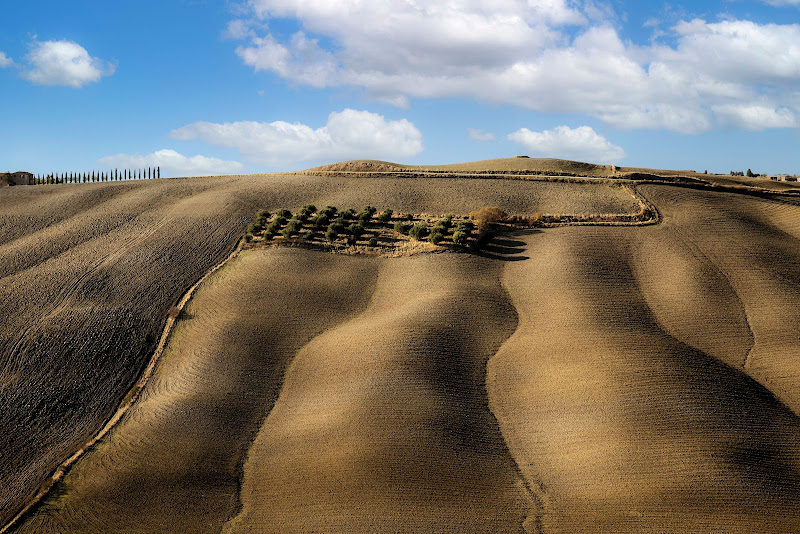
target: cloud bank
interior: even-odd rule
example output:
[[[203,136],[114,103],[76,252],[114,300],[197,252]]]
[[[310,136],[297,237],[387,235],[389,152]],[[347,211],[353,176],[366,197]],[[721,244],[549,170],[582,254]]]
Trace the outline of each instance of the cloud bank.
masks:
[[[269,123],[245,121],[229,123],[196,122],[172,131],[170,137],[179,140],[202,140],[219,147],[234,148],[248,161],[267,166],[289,168],[302,163],[335,161],[361,158],[402,160],[422,152],[422,135],[412,123],[406,120],[387,121],[383,116],[365,111],[346,109],[329,115],[325,126],[316,129],[304,124],[279,121]]]
[[[258,71],[269,71],[293,83],[317,87],[354,86],[363,88],[374,98],[404,107],[411,98],[465,97],[515,105],[544,112],[589,114],[616,128],[661,129],[693,134],[721,127],[739,127],[746,118],[748,130],[797,126],[800,103],[796,88],[800,82],[800,46],[800,24],[759,24],[750,21],[728,20],[713,22],[697,19],[678,23],[663,35],[673,44],[662,44],[658,38],[643,47],[623,40],[608,19],[609,15],[592,2],[579,3],[562,0],[501,0],[490,5],[472,0],[396,2],[364,2],[360,0],[249,0],[251,19],[237,19],[230,33],[246,41],[235,50],[243,62]],[[263,28],[273,18],[298,19],[302,30],[286,38],[276,37]],[[757,101],[760,112],[743,111]]]
[[[242,163],[235,161],[227,161],[216,158],[199,155],[188,157],[169,149],[162,149],[146,155],[119,154],[105,157],[97,160],[98,165],[110,168],[123,168],[136,169],[150,167],[161,167],[161,177],[215,175],[243,173],[246,169]]]

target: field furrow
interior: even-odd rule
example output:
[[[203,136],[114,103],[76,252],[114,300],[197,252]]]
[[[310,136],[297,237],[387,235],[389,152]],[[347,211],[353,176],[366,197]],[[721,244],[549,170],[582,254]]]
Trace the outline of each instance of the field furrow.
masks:
[[[498,281],[500,263],[461,256],[441,255],[381,261],[376,290],[369,305],[354,319],[315,338],[299,352],[289,368],[282,392],[254,442],[245,465],[241,513],[227,525],[226,532],[368,532],[519,532],[533,505],[488,408],[484,383],[486,362],[516,327],[516,315]]]
[[[188,306],[141,398],[111,435],[74,467],[59,490],[64,496],[51,499],[19,531],[25,532],[171,532],[177,522],[185,532],[216,531],[239,507],[238,490],[247,447],[278,396],[285,368],[295,352],[312,338],[358,311],[367,303],[374,272],[370,259],[334,257],[296,249],[244,252],[204,283]]]
[[[796,508],[800,502],[800,420],[759,383],[705,353],[679,341],[663,330],[638,286],[652,283],[652,275],[637,282],[634,254],[644,231],[629,229],[568,229],[548,230],[527,239],[531,260],[507,265],[504,280],[520,316],[520,328],[489,363],[490,401],[513,455],[531,487],[536,489],[544,505],[538,522],[543,532],[715,532],[792,531],[800,526]],[[747,342],[746,328],[735,335],[731,346],[738,355]],[[691,253],[672,261],[673,267],[692,260]],[[658,250],[660,239],[652,233],[652,250]]]

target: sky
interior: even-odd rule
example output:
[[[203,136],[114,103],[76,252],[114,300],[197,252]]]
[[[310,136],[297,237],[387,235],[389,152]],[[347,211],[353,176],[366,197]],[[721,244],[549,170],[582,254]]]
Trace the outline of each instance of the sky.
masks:
[[[409,164],[442,164],[521,155],[559,158],[627,166],[719,172],[800,173],[800,0],[734,0],[661,3],[621,0],[139,0],[135,2],[0,0],[0,170],[56,173],[161,166],[163,177],[296,170],[348,159],[377,159]]]

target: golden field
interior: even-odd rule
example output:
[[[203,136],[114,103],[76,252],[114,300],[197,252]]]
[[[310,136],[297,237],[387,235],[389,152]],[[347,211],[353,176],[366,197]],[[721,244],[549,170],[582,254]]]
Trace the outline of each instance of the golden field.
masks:
[[[800,306],[800,202],[793,196],[692,189],[671,184],[642,184],[636,188],[660,212],[659,224],[647,226],[577,226],[522,230],[495,238],[486,254],[427,254],[396,258],[337,255],[286,247],[242,251],[201,284],[179,317],[149,382],[121,421],[73,466],[54,491],[12,528],[17,532],[649,532],[792,532],[800,529],[800,343],[796,313]],[[626,191],[603,184],[468,178],[320,176],[310,173],[7,188],[0,191],[0,280],[4,321],[0,334],[0,405],[5,416],[0,477],[4,523],[16,514],[53,470],[98,431],[113,413],[148,362],[172,306],[196,280],[231,253],[257,209],[297,208],[307,202],[431,214],[464,213],[494,204],[514,215],[628,213],[640,208]]]

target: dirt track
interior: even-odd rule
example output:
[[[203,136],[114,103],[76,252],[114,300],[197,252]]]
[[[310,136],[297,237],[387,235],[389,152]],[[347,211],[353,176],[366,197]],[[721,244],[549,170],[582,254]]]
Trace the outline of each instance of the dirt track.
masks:
[[[198,292],[143,397],[116,431],[72,470],[61,489],[19,530],[25,532],[172,532],[176,524],[193,531],[371,531],[624,532],[791,532],[800,530],[800,410],[798,325],[792,313],[800,308],[800,207],[788,202],[654,185],[641,188],[662,214],[661,225],[646,227],[577,227],[544,229],[497,240],[484,256],[442,255],[394,259],[333,256],[305,250],[276,249],[248,252],[210,278]],[[319,205],[346,194],[335,189],[310,199]],[[418,207],[432,199],[421,192]],[[428,210],[456,211],[438,204]]]

